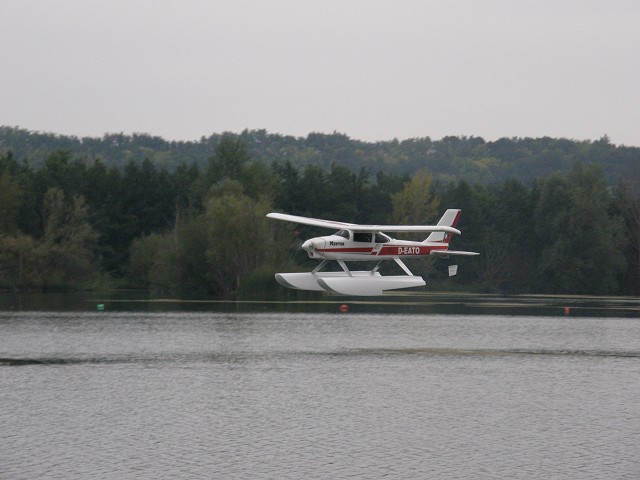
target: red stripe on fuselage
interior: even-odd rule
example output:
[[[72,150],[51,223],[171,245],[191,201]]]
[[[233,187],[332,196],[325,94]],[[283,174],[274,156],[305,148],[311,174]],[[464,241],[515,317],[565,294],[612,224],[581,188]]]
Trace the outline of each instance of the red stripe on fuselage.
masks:
[[[377,254],[373,248],[332,248],[318,249],[317,252],[324,254],[346,253],[367,254],[373,256],[390,256],[394,257],[409,256],[422,256],[429,255],[434,250],[446,250],[449,248],[445,245],[441,246],[407,245],[395,245],[391,246],[383,246]]]
[[[371,248],[326,248],[324,249],[318,249],[317,252],[326,253],[371,253],[373,249]]]
[[[445,250],[449,247],[445,246],[434,246],[412,245],[408,245],[404,246],[400,245],[401,246],[386,246],[382,248],[378,255],[391,256],[421,256],[428,255],[434,250]]]

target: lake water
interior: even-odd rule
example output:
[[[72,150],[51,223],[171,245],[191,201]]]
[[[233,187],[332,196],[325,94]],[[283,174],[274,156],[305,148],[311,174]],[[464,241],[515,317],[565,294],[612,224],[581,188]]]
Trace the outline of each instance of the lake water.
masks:
[[[639,318],[361,313],[85,312],[25,312],[0,312],[0,479],[329,479],[344,478],[533,479],[640,479],[640,322]]]

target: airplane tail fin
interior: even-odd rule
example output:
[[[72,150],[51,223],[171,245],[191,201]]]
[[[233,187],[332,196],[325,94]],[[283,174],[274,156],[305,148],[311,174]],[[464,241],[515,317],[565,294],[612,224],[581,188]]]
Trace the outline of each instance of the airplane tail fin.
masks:
[[[448,226],[455,227],[459,218],[461,213],[461,209],[447,209],[437,224],[439,226]],[[449,243],[453,234],[448,232],[432,232],[425,240],[425,242],[434,242],[446,244],[450,244]]]

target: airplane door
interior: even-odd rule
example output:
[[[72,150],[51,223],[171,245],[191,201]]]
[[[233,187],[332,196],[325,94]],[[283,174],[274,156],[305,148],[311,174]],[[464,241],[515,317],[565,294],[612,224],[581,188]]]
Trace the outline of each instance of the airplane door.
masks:
[[[390,238],[385,235],[380,233],[376,233],[374,236],[374,246],[372,252],[372,254],[377,255],[379,254],[384,244],[390,241]]]

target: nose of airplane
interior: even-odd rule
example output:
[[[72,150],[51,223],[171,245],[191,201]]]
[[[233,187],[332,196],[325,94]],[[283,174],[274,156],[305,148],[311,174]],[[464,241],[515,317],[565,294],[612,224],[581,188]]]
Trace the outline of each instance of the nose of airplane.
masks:
[[[301,248],[307,252],[310,258],[323,258],[323,255],[322,251],[324,247],[324,241],[321,237],[317,237],[305,241],[302,245]]]
[[[302,244],[301,248],[306,251],[309,252],[313,252],[311,251],[315,250],[316,246],[312,239],[308,240],[307,240]]]

